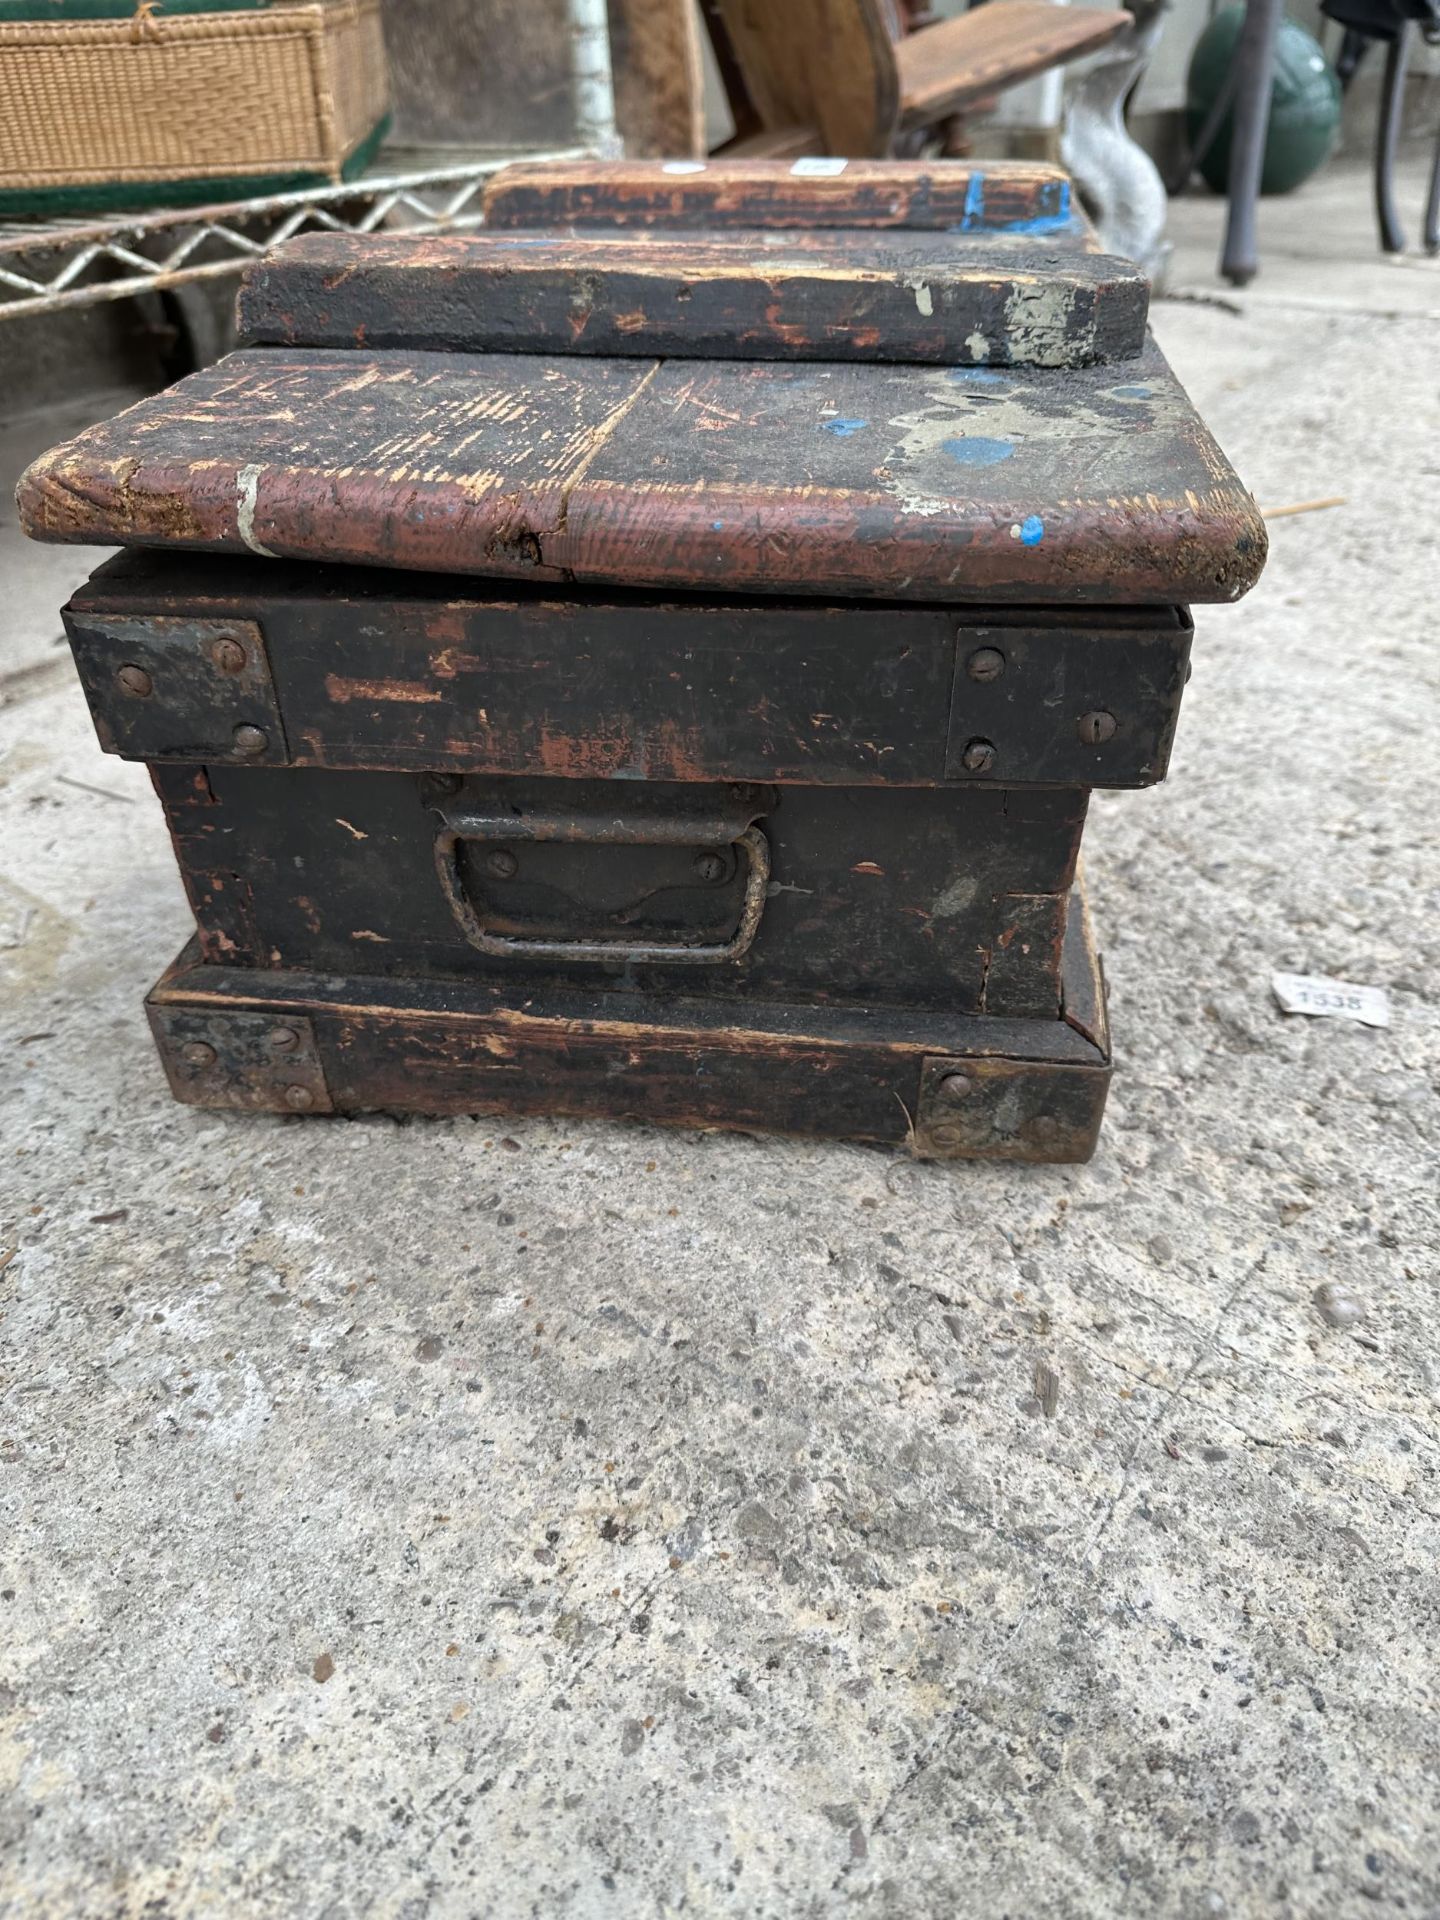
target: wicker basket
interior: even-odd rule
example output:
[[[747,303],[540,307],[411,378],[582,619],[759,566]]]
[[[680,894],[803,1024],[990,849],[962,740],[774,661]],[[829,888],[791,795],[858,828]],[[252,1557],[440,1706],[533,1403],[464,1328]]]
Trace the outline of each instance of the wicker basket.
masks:
[[[195,7],[163,14],[148,0],[127,18],[74,17],[99,10],[106,0],[82,0],[62,17],[15,19],[16,0],[0,3],[0,212],[72,211],[233,198],[348,177],[369,159],[383,130],[388,97],[379,0],[326,0],[306,5]]]

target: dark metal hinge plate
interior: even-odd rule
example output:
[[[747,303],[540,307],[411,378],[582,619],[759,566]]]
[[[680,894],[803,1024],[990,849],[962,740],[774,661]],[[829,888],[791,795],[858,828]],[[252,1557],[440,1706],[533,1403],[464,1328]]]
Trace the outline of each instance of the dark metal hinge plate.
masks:
[[[286,1011],[276,1014],[218,1009],[172,1008],[152,1003],[146,1010],[173,1094],[179,1100],[196,1106],[305,1113],[334,1111],[310,1020]]]
[[[1084,1161],[1093,1152],[1110,1072],[1109,1065],[1017,1060],[990,1056],[928,1056],[923,1060],[913,1142],[920,1157],[938,1159],[996,1158],[1049,1162]]]
[[[103,747],[126,757],[152,761],[229,762],[260,765],[287,765],[288,750],[262,630],[254,620],[66,613],[66,623],[74,656]]]

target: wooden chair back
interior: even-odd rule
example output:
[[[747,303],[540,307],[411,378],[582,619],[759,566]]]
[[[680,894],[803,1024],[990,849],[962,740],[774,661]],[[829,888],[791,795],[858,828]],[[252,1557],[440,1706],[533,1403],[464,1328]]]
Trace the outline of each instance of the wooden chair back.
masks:
[[[900,92],[885,0],[706,0],[705,11],[728,90],[738,77],[743,94],[731,101],[741,142],[766,130],[814,128],[825,150],[834,155],[858,157],[887,154],[900,118]]]

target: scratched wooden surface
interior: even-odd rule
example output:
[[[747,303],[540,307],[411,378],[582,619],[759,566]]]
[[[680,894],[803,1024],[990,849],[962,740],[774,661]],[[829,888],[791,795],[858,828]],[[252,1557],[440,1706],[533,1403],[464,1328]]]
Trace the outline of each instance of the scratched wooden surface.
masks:
[[[174,1096],[199,1106],[285,1109],[285,1075],[256,1075],[226,1016],[263,1014],[259,1032],[302,1022],[313,1041],[322,1111],[501,1112],[643,1117],[653,1123],[732,1127],[910,1143],[928,1156],[1083,1162],[1093,1153],[1111,1067],[1103,1018],[1096,1043],[1069,1017],[1072,1001],[1088,1009],[1098,990],[1098,969],[1076,897],[1071,908],[1060,1017],[1041,1019],[749,998],[740,1001],[558,985],[538,996],[528,981],[455,983],[424,976],[207,965],[193,944],[161,978],[147,1004]],[[951,1144],[911,1137],[912,1121],[926,1126],[926,1062],[937,1054],[973,1081],[973,1097],[946,1115],[959,1137]],[[185,1042],[211,1041],[221,1058],[209,1066],[186,1058]]]
[[[1190,626],[1169,609],[1012,609],[642,593],[539,585],[132,550],[109,561],[73,596],[64,616],[80,675],[106,750],[156,763],[262,763],[233,740],[237,723],[262,727],[268,743],[262,764],[330,769],[823,786],[1125,787],[1163,778],[1189,660]],[[253,664],[242,673],[216,663],[215,637],[240,636]],[[117,677],[127,663],[151,675],[149,694],[136,699]],[[1088,738],[1082,717],[1099,710],[1116,723],[1102,741]],[[980,766],[966,765],[965,748],[979,738],[992,749]],[[988,675],[968,670],[974,655],[989,660]]]
[[[1068,177],[1059,167],[1037,162],[818,160],[789,162],[714,159],[660,166],[637,160],[517,163],[495,174],[482,201],[488,229],[591,227],[842,229],[890,228],[984,234],[1017,233],[1036,238],[1071,232],[1079,214]]]
[[[599,358],[245,349],[44,456],[24,476],[17,494],[26,531],[44,540],[233,551],[547,580],[912,599],[1140,603],[1232,600],[1251,587],[1265,560],[1265,527],[1250,499],[1152,344],[1134,362],[1066,372],[860,365],[653,362]]]
[[[736,960],[702,965],[627,957],[623,943],[648,935],[655,904],[642,888],[599,907],[590,895],[607,884],[616,850],[588,843],[579,850],[593,889],[536,886],[545,869],[534,847],[520,845],[518,875],[495,880],[478,860],[466,863],[464,885],[482,919],[522,938],[542,930],[531,921],[545,909],[569,943],[598,936],[615,945],[613,960],[487,954],[469,943],[436,879],[436,818],[421,782],[408,774],[210,766],[153,769],[206,955],[224,965],[528,983],[534,990],[597,984],[704,998],[760,998],[1054,1018],[1059,1016],[1060,939],[1088,795],[1082,790],[768,788],[758,816],[774,875],[753,946]],[[698,810],[723,808],[725,788],[557,779],[491,781],[476,776],[445,799],[456,812],[651,811],[674,795]],[[668,884],[659,904],[676,916],[685,908],[685,884]],[[702,908],[708,895],[736,913],[725,891],[709,889],[688,876]]]
[[[982,241],[903,231],[787,233],[650,233],[587,231],[579,234],[481,233],[433,235],[313,233],[290,241],[250,271],[238,299],[240,337],[245,344],[777,360],[880,361],[1068,367],[1132,358],[1143,346],[1150,288],[1144,275],[1128,261],[1073,249],[993,254]]]

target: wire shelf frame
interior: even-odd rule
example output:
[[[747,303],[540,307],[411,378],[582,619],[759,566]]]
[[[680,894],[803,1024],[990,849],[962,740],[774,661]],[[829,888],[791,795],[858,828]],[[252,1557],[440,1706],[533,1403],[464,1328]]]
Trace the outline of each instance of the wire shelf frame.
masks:
[[[362,176],[351,182],[215,204],[112,218],[0,223],[0,321],[87,306],[241,272],[249,262],[301,231],[321,229],[362,234],[386,227],[425,232],[462,229],[480,224],[480,190],[494,173],[518,160],[563,160],[587,157],[588,146],[543,151],[514,151]]]

